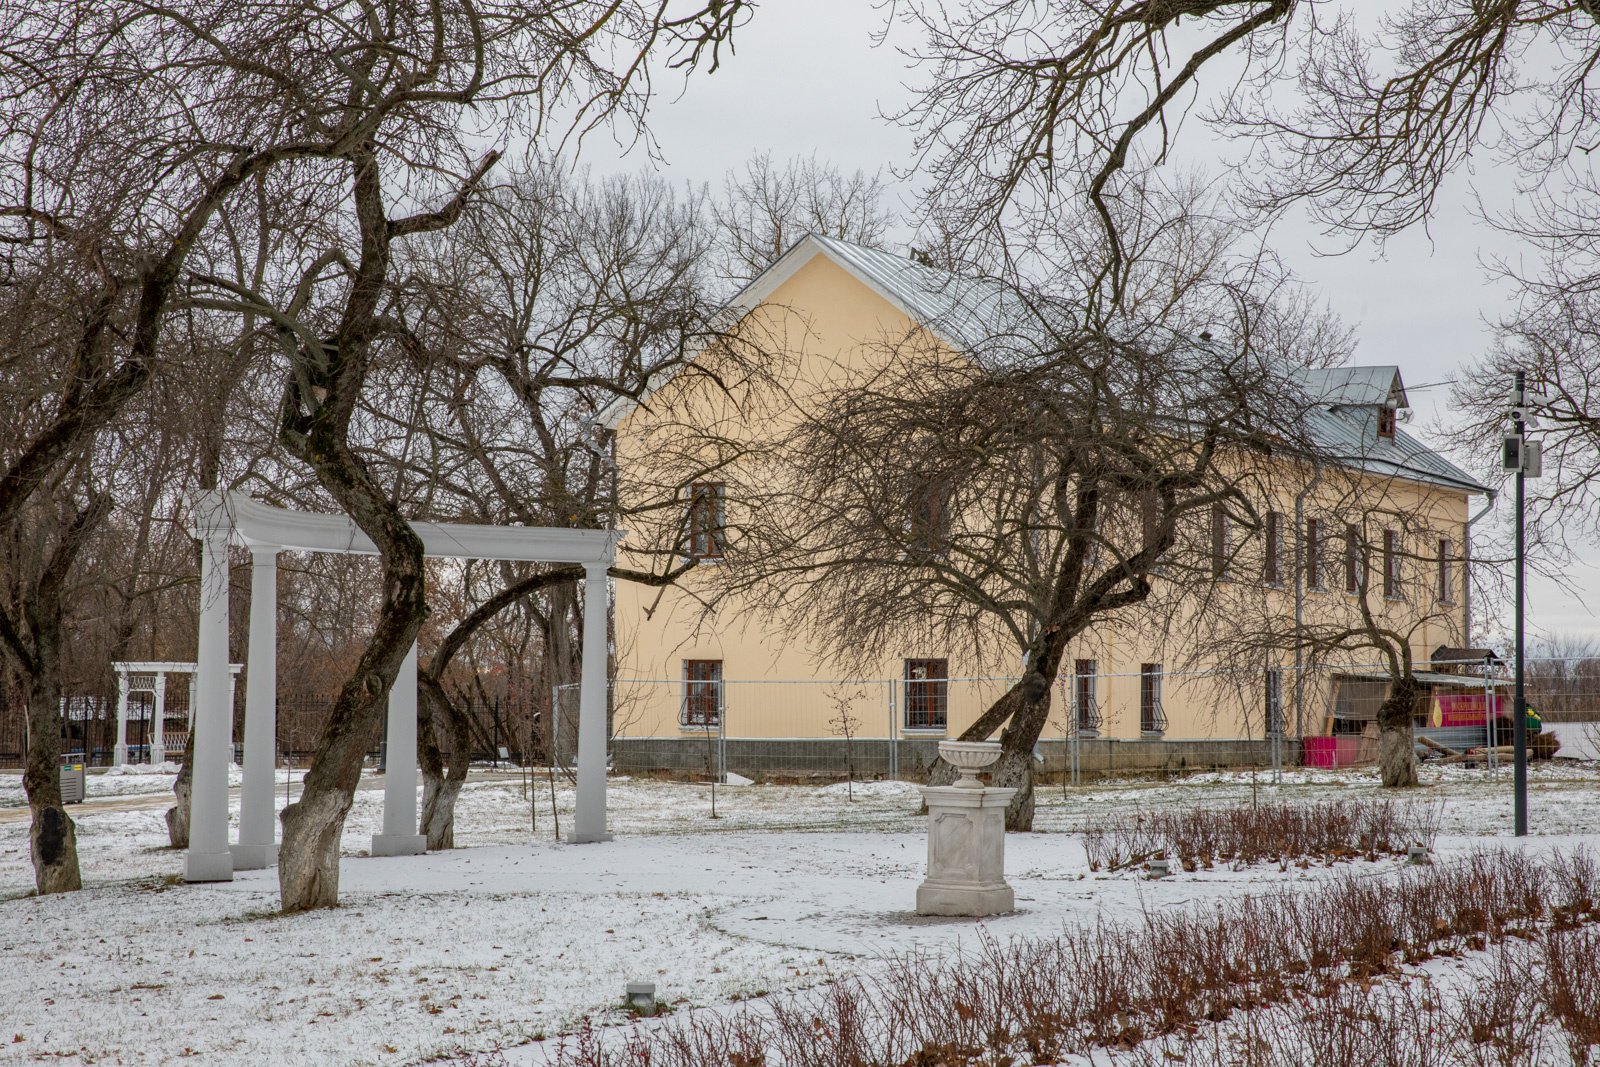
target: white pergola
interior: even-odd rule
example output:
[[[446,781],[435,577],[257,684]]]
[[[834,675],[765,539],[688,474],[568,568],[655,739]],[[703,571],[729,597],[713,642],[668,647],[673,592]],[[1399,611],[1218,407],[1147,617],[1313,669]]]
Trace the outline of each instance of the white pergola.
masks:
[[[243,494],[206,491],[193,496],[194,534],[201,543],[201,599],[197,658],[190,838],[184,878],[191,882],[231,880],[235,869],[262,869],[276,862],[274,767],[276,723],[276,559],[281,550],[376,555],[376,547],[349,517],[290,511],[261,503]],[[570,841],[606,841],[606,752],[607,571],[615,557],[616,531],[413,522],[428,557],[581,564],[585,571],[585,611],[580,696],[576,812]],[[371,842],[374,857],[424,853],[426,838],[417,832],[417,649],[412,645],[389,693],[383,830]],[[238,843],[228,845],[227,750],[232,721],[228,693],[228,549],[230,538],[249,547],[252,558],[252,592],[247,657],[243,782]]]
[[[119,661],[112,664],[118,680],[117,723],[112,764],[120,767],[128,762],[127,729],[129,696],[134,693],[149,692],[153,694],[152,726],[148,744],[148,761],[153,767],[165,762],[164,728],[165,724],[167,678],[169,674],[188,675],[188,716],[192,724],[195,705],[195,663],[167,661]],[[242,664],[230,664],[228,706],[230,710],[229,723],[231,732],[234,686]],[[150,678],[149,685],[142,684],[139,679]]]

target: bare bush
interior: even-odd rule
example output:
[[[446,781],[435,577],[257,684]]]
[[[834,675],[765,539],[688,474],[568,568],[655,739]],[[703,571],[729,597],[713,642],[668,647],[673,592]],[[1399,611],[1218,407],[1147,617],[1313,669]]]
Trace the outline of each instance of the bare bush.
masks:
[[[975,950],[940,957],[916,951],[891,959],[882,977],[850,977],[738,1012],[689,1015],[606,1042],[586,1030],[557,1045],[546,1059],[557,1067],[700,1067],[704,1065],[997,1065],[1084,1057],[1097,1064],[1108,1051],[1132,1055],[1120,1064],[1190,1063],[1253,1067],[1347,1067],[1357,1063],[1402,1067],[1539,1062],[1550,1037],[1534,998],[1557,985],[1571,992],[1549,1014],[1567,1028],[1573,1048],[1593,1037],[1595,998],[1600,992],[1600,934],[1586,924],[1600,922],[1595,900],[1600,865],[1586,852],[1568,860],[1494,851],[1454,864],[1411,870],[1390,883],[1348,876],[1308,893],[1281,891],[1206,908],[1147,915],[1141,923],[1082,925],[1053,938],[1000,941],[983,936]],[[1398,974],[1399,966],[1487,947],[1498,944],[1497,957],[1462,980],[1471,987],[1460,1008],[1406,982],[1372,980]]]
[[[1091,870],[1119,869],[1159,855],[1178,859],[1187,871],[1220,863],[1286,863],[1308,859],[1332,861],[1406,854],[1410,845],[1433,846],[1443,809],[1436,803],[1358,802],[1332,801],[1305,805],[1273,804],[1101,816],[1084,829],[1083,836]]]
[[[1600,1061],[1600,930],[1552,929],[1542,939],[1540,961],[1544,979],[1539,985],[1548,1000],[1547,1008],[1552,1018],[1566,1033],[1570,1059],[1575,1067],[1584,1067]]]

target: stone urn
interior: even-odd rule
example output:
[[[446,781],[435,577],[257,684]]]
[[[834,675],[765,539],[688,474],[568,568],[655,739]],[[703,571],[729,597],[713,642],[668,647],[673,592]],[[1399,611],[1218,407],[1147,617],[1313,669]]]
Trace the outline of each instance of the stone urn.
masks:
[[[998,761],[1002,750],[998,743],[946,741],[939,744],[940,755],[958,769],[962,776],[954,785],[922,787],[928,810],[928,874],[917,890],[917,913],[925,915],[986,917],[1014,910],[1014,892],[1004,879],[1004,817],[1007,806],[1017,790],[984,787],[974,773]]]
[[[977,772],[997,762],[1001,754],[1001,745],[997,742],[967,742],[946,740],[939,743],[938,750],[941,757],[957,769],[960,776],[954,784],[954,788],[978,789],[985,788],[976,776]]]

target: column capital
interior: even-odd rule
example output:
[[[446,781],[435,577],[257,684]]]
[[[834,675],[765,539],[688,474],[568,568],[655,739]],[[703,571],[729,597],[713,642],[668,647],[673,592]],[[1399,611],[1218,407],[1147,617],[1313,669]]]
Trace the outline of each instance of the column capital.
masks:
[[[232,518],[228,511],[226,495],[219,490],[199,490],[190,495],[190,504],[192,513],[190,531],[193,536],[204,541],[227,536],[232,527]]]
[[[254,566],[276,566],[277,557],[283,550],[279,545],[252,544],[248,546]]]

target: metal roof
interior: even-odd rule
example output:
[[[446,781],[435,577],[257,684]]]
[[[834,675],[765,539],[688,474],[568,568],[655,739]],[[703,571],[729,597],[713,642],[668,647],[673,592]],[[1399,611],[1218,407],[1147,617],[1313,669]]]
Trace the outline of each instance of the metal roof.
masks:
[[[1473,494],[1484,494],[1491,491],[1458,467],[1397,426],[1392,438],[1379,436],[1377,429],[1378,407],[1353,406],[1319,407],[1309,409],[1306,415],[1307,433],[1320,453],[1338,463],[1379,476],[1399,478],[1452,488]]]
[[[1471,493],[1488,493],[1475,479],[1398,427],[1392,439],[1377,435],[1377,407],[1409,406],[1398,366],[1379,365],[1330,368],[1293,368],[1291,376],[1317,404],[1309,410],[1307,433],[1318,450],[1340,462],[1376,475],[1434,484]],[[999,280],[962,276],[894,254],[831,237],[812,237],[834,259],[890,297],[915,320],[959,348],[993,350],[997,337],[1024,340],[1041,332],[1040,314],[1048,314],[1048,303],[1031,304]]]
[[[1413,672],[1413,678],[1424,686],[1461,686],[1479,690],[1491,687],[1498,689],[1510,688],[1513,684],[1511,680],[1494,677],[1486,679],[1480,675],[1451,674],[1434,671],[1417,670]],[[1390,682],[1391,678],[1386,671],[1374,670],[1337,671],[1335,676],[1363,681]]]
[[[818,253],[824,255],[874,290],[913,320],[952,346],[988,363],[1001,363],[1044,342],[1054,326],[1057,337],[1072,331],[1073,308],[1048,298],[1031,300],[998,279],[958,274],[880,249],[811,233],[799,241],[736,296],[725,310],[732,321],[745,315]],[[1408,405],[1398,366],[1380,365],[1321,369],[1293,368],[1288,372],[1312,402],[1306,428],[1314,448],[1337,462],[1377,475],[1433,484],[1473,494],[1490,492],[1475,479],[1398,427],[1392,439],[1377,435],[1377,407]],[[618,400],[600,415],[605,424],[615,426],[631,404]],[[1208,342],[1184,338],[1184,346],[1203,357]],[[1059,313],[1060,323],[1048,322]]]
[[[1398,366],[1375,365],[1326,368],[1297,368],[1294,373],[1294,378],[1302,384],[1310,398],[1322,404],[1335,405],[1367,405],[1409,407]]]
[[[812,235],[812,239],[835,260],[897,303],[913,321],[929,329],[960,349],[978,349],[1000,337],[1027,334],[1038,330],[1037,310],[1012,288],[994,279],[960,275],[895,254],[831,237]]]

